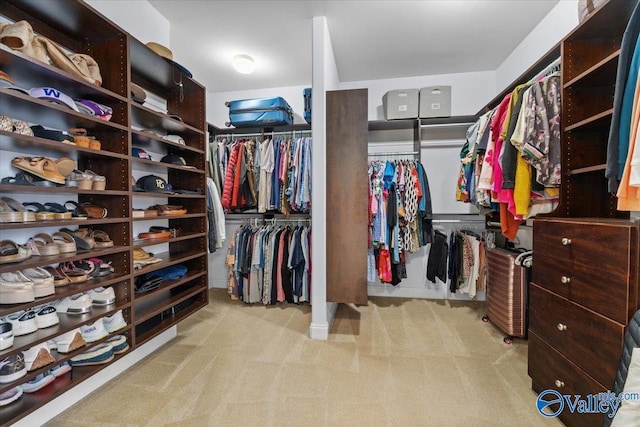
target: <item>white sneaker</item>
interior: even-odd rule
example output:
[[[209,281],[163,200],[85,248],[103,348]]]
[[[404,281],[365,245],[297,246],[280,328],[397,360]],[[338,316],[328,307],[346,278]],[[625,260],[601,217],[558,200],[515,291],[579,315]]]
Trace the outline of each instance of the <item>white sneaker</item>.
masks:
[[[36,314],[36,323],[38,328],[41,329],[47,328],[59,324],[59,319],[56,308],[52,304],[48,304],[37,307],[33,307]]]
[[[24,361],[28,371],[32,371],[38,369],[56,361],[51,355],[48,344],[45,341],[32,347],[24,351]]]
[[[96,306],[104,306],[109,305],[115,303],[116,299],[115,293],[112,287],[105,288],[101,287],[97,287],[99,288],[92,289],[86,292],[90,296],[92,300],[92,304]]]
[[[21,385],[22,389],[23,389],[24,393],[33,393],[41,389],[54,382],[56,378],[54,375],[47,373],[41,373],[31,380]]]
[[[12,323],[8,322],[0,322],[0,350],[3,350],[9,348],[13,345],[14,340],[13,327]]]
[[[103,322],[106,329],[109,333],[112,333],[123,328],[127,326],[127,324],[123,316],[122,310],[118,310],[118,311],[110,315],[103,317]]]
[[[97,341],[107,336],[108,333],[104,326],[102,317],[91,324],[80,326],[81,335],[85,342],[89,343]]]
[[[13,272],[0,273],[0,304],[14,304],[31,302],[35,300],[34,283],[20,271]]]
[[[23,395],[23,390],[21,386],[17,386],[4,392],[0,394],[0,407],[7,405],[19,399]]]
[[[126,352],[129,348],[129,346],[126,337],[123,335],[115,335],[115,336],[108,338],[105,342],[112,346],[112,350],[114,354],[120,354]]]
[[[2,321],[11,323],[13,328],[13,333],[14,337],[25,335],[32,333],[38,330],[38,327],[36,321],[36,314],[33,310],[21,311],[8,315]]]
[[[22,270],[22,273],[34,283],[33,289],[35,298],[43,297],[55,294],[54,278],[48,271],[40,267],[33,268],[29,268]]]
[[[75,350],[85,346],[86,343],[82,337],[81,330],[77,328],[59,336],[55,337],[47,342],[50,349],[55,349],[59,353],[68,353]]]
[[[62,299],[55,303],[55,307],[58,313],[76,314],[80,314],[89,313],[91,310],[91,298],[88,294],[80,293]]]

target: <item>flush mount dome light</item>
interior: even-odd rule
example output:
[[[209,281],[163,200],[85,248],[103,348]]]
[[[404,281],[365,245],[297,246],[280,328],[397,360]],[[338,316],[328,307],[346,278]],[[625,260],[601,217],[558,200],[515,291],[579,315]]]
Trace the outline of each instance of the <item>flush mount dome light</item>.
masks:
[[[232,62],[234,69],[238,72],[242,74],[249,74],[255,71],[256,66],[254,60],[251,56],[243,54],[233,56]]]

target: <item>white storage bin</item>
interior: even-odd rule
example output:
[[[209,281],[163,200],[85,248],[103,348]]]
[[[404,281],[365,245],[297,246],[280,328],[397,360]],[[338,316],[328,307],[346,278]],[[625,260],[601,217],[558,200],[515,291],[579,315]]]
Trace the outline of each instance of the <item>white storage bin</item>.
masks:
[[[406,89],[404,90],[392,90],[384,94],[383,99],[383,108],[386,120],[418,118],[419,108],[419,89]]]
[[[451,86],[432,86],[430,87],[425,87],[420,89],[420,102],[419,117],[422,118],[447,117],[451,117]]]

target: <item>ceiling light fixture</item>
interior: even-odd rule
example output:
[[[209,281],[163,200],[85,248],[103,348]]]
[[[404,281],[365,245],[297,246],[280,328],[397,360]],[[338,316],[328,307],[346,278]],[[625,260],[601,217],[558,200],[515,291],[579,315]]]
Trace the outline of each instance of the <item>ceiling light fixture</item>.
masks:
[[[234,69],[238,72],[242,74],[250,74],[255,71],[256,65],[254,60],[251,56],[243,54],[233,56],[232,62]]]

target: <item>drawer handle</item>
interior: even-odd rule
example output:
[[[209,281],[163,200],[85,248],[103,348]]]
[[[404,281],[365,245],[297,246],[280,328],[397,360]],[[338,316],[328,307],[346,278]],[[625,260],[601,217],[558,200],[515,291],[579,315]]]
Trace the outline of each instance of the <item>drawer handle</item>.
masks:
[[[569,238],[562,238],[561,243],[562,241],[562,245],[567,246],[571,244],[571,239]]]
[[[564,324],[560,323],[557,324],[557,329],[560,331],[565,331],[567,328],[568,327]]]
[[[561,282],[564,284],[567,284],[571,282],[571,278],[566,276],[562,276],[561,278]]]
[[[559,380],[555,380],[555,383],[556,387],[561,388],[565,386],[565,383],[564,382]]]

